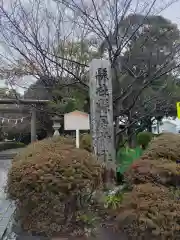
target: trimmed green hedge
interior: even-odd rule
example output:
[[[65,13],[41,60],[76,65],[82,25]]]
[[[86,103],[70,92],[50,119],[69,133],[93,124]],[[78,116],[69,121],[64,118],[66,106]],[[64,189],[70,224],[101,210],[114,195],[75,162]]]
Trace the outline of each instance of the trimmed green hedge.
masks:
[[[84,134],[82,134],[80,138],[80,148],[87,150],[88,152],[92,152],[92,138],[90,134],[86,133]]]
[[[22,148],[26,146],[24,143],[18,142],[4,142],[0,143],[0,151],[8,150],[9,149],[13,149]]]
[[[153,138],[153,134],[150,132],[139,132],[137,135],[137,141],[139,145],[143,147],[143,149],[146,149],[148,145],[152,139]]]

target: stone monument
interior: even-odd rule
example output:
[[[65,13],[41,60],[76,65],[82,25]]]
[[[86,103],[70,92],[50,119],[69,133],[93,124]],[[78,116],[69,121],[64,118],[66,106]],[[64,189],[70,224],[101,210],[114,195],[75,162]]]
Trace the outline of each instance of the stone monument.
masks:
[[[93,147],[95,155],[104,162],[106,163],[110,162],[115,163],[114,135],[113,112],[112,90],[112,86],[111,69],[109,61],[107,60],[94,59],[90,64],[90,95],[90,126],[92,137],[93,143]]]

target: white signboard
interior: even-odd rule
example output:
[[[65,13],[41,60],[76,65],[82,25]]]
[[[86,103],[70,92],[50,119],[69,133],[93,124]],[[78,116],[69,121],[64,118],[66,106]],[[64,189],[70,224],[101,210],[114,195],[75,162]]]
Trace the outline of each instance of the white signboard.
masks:
[[[79,111],[75,111],[68,113],[64,115],[64,129],[67,130],[89,130],[90,128],[89,118],[89,114]]]
[[[64,115],[64,129],[67,130],[76,130],[76,147],[79,148],[79,130],[89,130],[90,128],[89,114],[79,111],[74,111],[69,113],[68,113]]]

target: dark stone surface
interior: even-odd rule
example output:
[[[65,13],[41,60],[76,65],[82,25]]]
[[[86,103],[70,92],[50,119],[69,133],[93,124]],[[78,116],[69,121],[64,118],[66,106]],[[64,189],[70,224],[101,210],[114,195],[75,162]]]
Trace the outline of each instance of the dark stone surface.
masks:
[[[123,233],[117,233],[112,231],[112,230],[104,228],[101,228],[100,231],[99,238],[96,240],[128,240],[128,237]]]
[[[97,236],[88,238],[88,239],[84,237],[80,238],[76,237],[66,237],[68,238],[62,237],[62,239],[73,240],[93,240],[129,240],[129,238],[123,233],[116,233],[109,229],[103,227],[99,229]],[[23,231],[22,230],[18,224],[17,224],[13,226],[13,231],[15,231],[16,235],[17,235],[16,240],[50,240],[52,239],[47,237],[41,236],[36,236]],[[56,239],[61,239],[61,237],[57,238],[53,238]]]
[[[51,240],[48,238],[41,237],[37,236],[34,236],[26,234],[21,234],[15,238],[17,239],[15,240]]]

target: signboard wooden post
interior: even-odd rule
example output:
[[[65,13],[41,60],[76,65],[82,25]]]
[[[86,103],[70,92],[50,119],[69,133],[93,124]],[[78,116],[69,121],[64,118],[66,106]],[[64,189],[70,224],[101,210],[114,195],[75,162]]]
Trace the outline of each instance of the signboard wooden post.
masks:
[[[176,103],[177,111],[177,116],[179,120],[180,118],[180,102],[178,102]]]
[[[88,114],[84,112],[78,111],[77,110],[72,112],[71,112],[64,115],[64,129],[67,130],[75,130],[76,132],[76,147],[79,148],[80,136],[79,131],[82,130],[89,130],[90,128],[89,118],[89,114]]]

